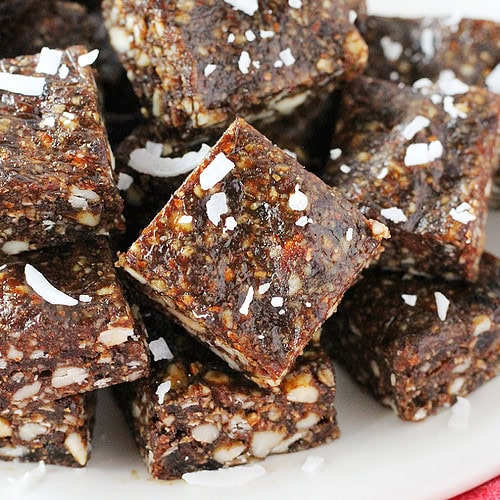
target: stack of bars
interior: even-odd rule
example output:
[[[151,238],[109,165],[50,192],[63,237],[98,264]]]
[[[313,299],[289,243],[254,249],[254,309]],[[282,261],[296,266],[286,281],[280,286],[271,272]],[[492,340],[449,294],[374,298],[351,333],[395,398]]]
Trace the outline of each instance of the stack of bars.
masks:
[[[466,20],[403,20],[367,16],[363,0],[227,0],[204,2],[133,0],[102,0],[102,18],[93,1],[82,5],[50,0],[39,16],[46,21],[10,45],[14,58],[0,60],[0,326],[0,458],[84,466],[88,459],[96,389],[113,386],[152,477],[171,480],[203,469],[216,469],[324,444],[337,438],[334,358],[341,362],[358,382],[405,420],[420,420],[464,396],[500,372],[500,261],[484,251],[486,214],[500,160],[499,24]],[[35,1],[0,5],[0,19],[25,26]],[[75,44],[97,44],[104,58],[96,63],[108,123],[105,129],[92,68],[98,52]]]
[[[0,61],[1,115],[0,167],[2,174],[0,204],[1,293],[0,382],[0,457],[4,459],[33,460],[72,466],[84,466],[88,459],[95,401],[93,390],[140,378],[148,372],[148,350],[143,327],[134,318],[116,276],[111,248],[107,236],[110,232],[123,230],[122,203],[114,181],[109,144],[98,107],[97,89],[90,65],[97,55],[77,45],[66,50],[45,49],[39,54]]]

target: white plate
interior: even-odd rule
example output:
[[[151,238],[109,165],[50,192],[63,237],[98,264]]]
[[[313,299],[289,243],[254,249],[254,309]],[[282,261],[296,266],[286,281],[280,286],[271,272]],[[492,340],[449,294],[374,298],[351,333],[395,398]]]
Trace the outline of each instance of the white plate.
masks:
[[[464,491],[500,474],[500,376],[470,395],[471,411],[468,427],[461,431],[447,426],[450,410],[443,411],[421,423],[405,423],[360,390],[339,368],[336,405],[342,438],[332,443],[306,452],[270,457],[261,463],[267,471],[266,475],[240,488],[212,489],[190,486],[182,481],[163,482],[150,479],[123,420],[108,391],[102,391],[99,402],[92,458],[86,468],[77,470],[48,466],[46,475],[22,494],[9,486],[6,477],[20,478],[24,472],[34,468],[33,464],[0,463],[0,500],[20,498],[27,500],[171,499],[179,500],[216,498],[220,500],[271,498],[311,498],[407,500],[443,499]],[[412,3],[395,0],[372,0],[369,4],[372,12],[384,15],[445,15],[460,11],[471,17],[500,19],[500,0],[441,0],[438,6],[436,0],[421,0]],[[487,248],[500,256],[500,212],[490,214]],[[305,458],[312,455],[324,457],[324,465],[317,472],[307,473],[300,470]]]

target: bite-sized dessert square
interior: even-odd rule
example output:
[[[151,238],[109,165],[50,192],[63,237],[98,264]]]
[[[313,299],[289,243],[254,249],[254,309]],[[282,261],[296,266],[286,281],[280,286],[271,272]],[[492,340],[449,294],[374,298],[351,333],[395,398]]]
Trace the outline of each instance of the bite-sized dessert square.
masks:
[[[408,19],[374,16],[369,16],[366,25],[367,29],[364,35],[369,47],[369,60],[366,70],[367,75],[378,78],[400,81],[409,85],[422,78],[437,80],[443,70],[453,71],[459,79],[470,85],[486,86],[493,92],[500,93],[500,23],[486,20],[463,19],[458,14],[445,18],[427,18]]]
[[[500,259],[485,253],[481,262],[479,279],[475,284],[437,280],[431,281],[416,277],[410,278],[394,273],[370,272],[347,293],[336,315],[325,325],[322,339],[333,357],[341,361],[354,378],[384,404],[390,406],[402,419],[417,421],[453,404],[458,396],[465,396],[493,377],[500,374],[500,327],[498,314],[500,305]]]
[[[49,464],[77,467],[85,466],[90,456],[92,430],[93,426],[95,405],[95,392],[70,396],[42,404],[29,409],[5,409],[0,412],[0,460],[12,460],[24,462],[35,462],[42,461]]]
[[[81,47],[72,47],[65,50],[45,49],[39,54],[0,61],[0,174],[0,251],[9,254],[77,240],[123,228],[122,201],[115,184],[111,153],[103,122],[99,114],[97,89],[90,65],[98,54]]]
[[[318,327],[334,312],[344,293],[364,267],[379,254],[381,239],[388,236],[387,227],[376,221],[368,220],[343,198],[337,195],[317,177],[303,168],[295,159],[274,145],[242,119],[237,119],[125,254],[120,255],[119,264],[139,282],[145,292],[191,333],[207,344],[234,368],[243,371],[261,386],[278,386]]]
[[[488,200],[491,192],[492,176],[497,165],[497,132],[499,124],[500,100],[484,89],[469,86],[454,77],[450,79],[447,93],[443,94],[437,86],[425,86],[421,91],[386,81],[361,77],[346,88],[343,105],[332,142],[331,159],[325,170],[324,178],[328,184],[334,186],[368,217],[379,218],[389,226],[392,238],[384,244],[385,250],[380,261],[382,268],[394,270],[406,269],[417,274],[440,275],[451,279],[462,278],[473,281],[477,278],[479,262],[484,248],[484,233]]]
[[[241,374],[232,370],[220,359],[178,327],[174,327],[154,310],[141,308],[149,334],[150,348],[154,356],[151,377],[117,387],[117,392],[140,451],[152,476],[158,479],[179,479],[184,473],[243,464],[277,453],[285,453],[306,449],[329,442],[339,436],[334,405],[335,381],[333,364],[317,344],[308,346],[279,387],[274,389],[260,388]]]
[[[310,93],[318,91],[329,92],[341,82],[350,79],[363,70],[367,57],[366,45],[352,22],[345,3],[340,0],[289,2],[267,0],[191,2],[177,1],[162,9],[154,0],[139,2],[133,0],[104,0],[103,9],[112,44],[118,53],[138,94],[149,115],[183,131],[220,125],[227,126],[238,114],[246,118],[269,117],[286,112],[303,103]]]
[[[148,370],[148,355],[144,332],[140,323],[135,322],[115,273],[112,254],[106,239],[102,237],[94,242],[80,243],[12,256],[4,260],[0,272],[0,411],[6,408],[23,407],[34,404],[40,406],[46,402],[69,395],[105,387],[145,376]]]

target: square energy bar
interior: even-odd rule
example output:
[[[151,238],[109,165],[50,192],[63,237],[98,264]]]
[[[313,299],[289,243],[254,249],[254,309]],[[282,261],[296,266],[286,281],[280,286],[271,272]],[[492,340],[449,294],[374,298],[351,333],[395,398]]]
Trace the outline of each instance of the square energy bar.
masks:
[[[358,382],[384,404],[391,406],[402,419],[416,421],[454,404],[458,396],[465,396],[493,377],[500,374],[500,260],[485,253],[481,262],[479,279],[475,284],[405,277],[395,273],[370,272],[347,293],[337,313],[326,326],[322,339],[329,344],[328,351],[341,362]]]
[[[4,259],[0,273],[0,410],[34,404],[38,407],[46,402],[69,395],[105,387],[144,376],[148,370],[148,356],[144,333],[140,325],[135,322],[115,273],[112,254],[105,236],[94,242],[88,242],[24,253]]]
[[[242,119],[238,119],[230,127],[126,253],[120,256],[119,264],[142,285],[142,290],[194,335],[207,344],[234,368],[243,371],[261,386],[277,386],[286,374],[320,325],[334,312],[344,293],[364,267],[379,254],[381,240],[388,235],[387,228],[379,222],[369,220],[314,175],[306,170],[292,157],[274,145]]]
[[[30,409],[5,409],[0,412],[0,460],[13,460],[25,462],[32,462],[43,461],[49,464],[77,467],[85,466],[90,456],[90,444],[94,418],[95,402],[95,392],[70,396],[46,403]]]
[[[141,308],[150,338],[150,348],[158,361],[153,362],[151,377],[117,387],[118,394],[138,446],[152,476],[158,479],[179,479],[184,473],[243,464],[276,453],[286,453],[310,448],[336,439],[339,435],[334,405],[335,381],[333,364],[318,345],[308,346],[279,387],[272,390],[260,388],[239,373],[232,370],[220,359],[178,327],[172,327],[166,319],[154,311]]]
[[[39,54],[0,61],[0,252],[11,254],[76,240],[123,229],[122,202],[115,184],[111,153],[103,122],[99,114],[97,90],[92,70],[90,66],[97,54],[88,52],[84,47],[72,47],[62,51],[45,49]]]
[[[269,118],[302,104],[310,93],[321,88],[328,93],[341,82],[352,78],[363,70],[367,59],[366,45],[354,25],[349,20],[348,10],[343,0],[304,0],[298,5],[281,0],[215,1],[196,2],[174,1],[165,6],[154,0],[138,2],[134,0],[104,0],[103,10],[112,43],[127,70],[129,78],[149,115],[186,133],[194,129],[217,126],[226,126],[238,115],[251,119],[265,116]]]
[[[491,191],[493,174],[498,163],[497,132],[499,124],[500,100],[484,89],[467,85],[455,78],[449,81],[448,94],[443,94],[439,86],[426,86],[420,90],[386,81],[361,77],[347,87],[332,143],[331,157],[323,176],[327,183],[334,186],[368,217],[381,219],[390,229],[392,237],[387,243],[379,265],[390,270],[408,270],[416,274],[439,275],[452,279],[476,280],[484,245],[484,233],[488,201]]]

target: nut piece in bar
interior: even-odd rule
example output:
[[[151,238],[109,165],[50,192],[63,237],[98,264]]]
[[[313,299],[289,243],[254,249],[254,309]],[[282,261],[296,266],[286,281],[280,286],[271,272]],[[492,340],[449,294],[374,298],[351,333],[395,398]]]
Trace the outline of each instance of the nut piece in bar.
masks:
[[[228,125],[237,114],[250,119],[287,112],[303,103],[310,93],[319,89],[329,92],[341,82],[352,78],[363,70],[367,59],[367,48],[357,29],[349,20],[348,9],[343,1],[335,0],[316,1],[303,0],[299,9],[283,1],[267,0],[243,2],[219,1],[195,2],[175,1],[162,8],[153,0],[138,2],[134,0],[104,0],[103,10],[112,43],[127,70],[128,75],[149,116],[158,118],[168,126],[178,128],[187,133],[193,129]]]
[[[419,278],[404,279],[400,274],[371,271],[346,294],[337,313],[324,327],[326,331],[322,337],[329,352],[344,365],[354,378],[384,404],[391,406],[402,419],[417,421],[453,404],[458,396],[465,396],[493,377],[500,374],[500,329],[498,312],[500,305],[500,260],[489,254],[484,254],[477,283],[451,282],[436,280],[430,281]]]
[[[117,391],[141,453],[152,476],[158,479],[179,479],[184,473],[243,464],[276,453],[294,452],[323,444],[337,438],[339,434],[334,406],[335,380],[333,364],[318,345],[309,345],[279,387],[274,389],[262,389],[231,368],[179,328],[172,328],[158,313],[141,308],[151,341],[150,345],[157,362],[153,362],[151,377],[133,383],[118,386]]]
[[[39,54],[0,61],[0,251],[9,254],[82,239],[97,234],[106,234],[110,231],[123,229],[122,202],[113,178],[112,157],[103,122],[100,116],[96,85],[90,65],[96,57],[96,53],[88,53],[84,47],[72,47],[64,51],[45,49]]]
[[[94,417],[95,403],[95,392],[70,396],[46,403],[30,409],[5,409],[0,412],[0,460],[13,460],[25,462],[32,462],[43,461],[49,464],[77,467],[85,466],[90,456],[90,444]]]
[[[397,80],[409,85],[422,78],[437,80],[443,70],[452,70],[460,80],[470,85],[487,86],[490,81],[488,77],[492,71],[500,72],[500,23],[485,20],[461,19],[456,16],[445,18],[431,18],[409,19],[369,16],[366,24],[367,28],[365,38],[369,46],[369,60],[366,70],[367,75],[378,78]],[[492,80],[490,90],[500,93],[500,74],[495,79],[495,87]]]
[[[500,101],[484,89],[468,86],[455,79],[453,95],[442,95],[436,87],[424,87],[421,93],[414,89],[397,85],[391,82],[362,77],[349,85],[345,92],[343,106],[333,139],[332,159],[325,169],[324,178],[328,184],[333,185],[369,218],[381,218],[389,227],[393,238],[387,242],[379,264],[384,268],[394,270],[406,269],[418,274],[440,275],[450,279],[463,278],[472,281],[477,278],[479,262],[484,246],[484,230],[488,200],[491,190],[492,176],[498,160],[496,148]]]
[[[190,332],[208,345],[234,368],[243,371],[261,386],[278,386],[318,327],[334,312],[344,293],[364,267],[379,254],[381,240],[388,236],[387,227],[376,221],[370,221],[289,155],[280,149],[241,119],[237,119],[125,254],[121,255],[119,264],[142,284],[142,289]]]
[[[125,300],[114,270],[112,253],[105,237],[100,237],[97,241],[74,244],[25,253],[7,258],[1,267],[0,280],[0,411],[6,408],[25,407],[35,402],[38,407],[47,401],[136,379],[148,372],[148,354],[142,325],[134,322],[130,308]]]

